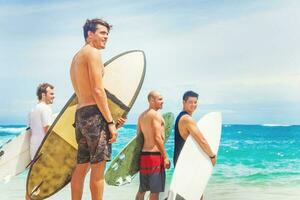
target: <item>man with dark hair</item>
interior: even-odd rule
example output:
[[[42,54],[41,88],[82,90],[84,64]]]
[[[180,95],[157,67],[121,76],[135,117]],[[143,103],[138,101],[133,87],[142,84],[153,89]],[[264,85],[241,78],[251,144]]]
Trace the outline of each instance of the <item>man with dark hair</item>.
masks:
[[[212,151],[209,145],[200,130],[198,129],[196,121],[192,118],[192,113],[197,109],[198,94],[192,91],[188,91],[184,93],[183,98],[183,109],[179,114],[176,119],[175,124],[175,136],[174,155],[173,159],[174,163],[174,167],[176,167],[176,164],[180,153],[188,136],[191,134],[198,144],[203,150],[210,158],[213,166],[216,164],[216,156]]]
[[[49,105],[53,103],[54,97],[54,86],[48,83],[43,83],[38,86],[36,94],[38,99],[38,101],[37,105],[33,108],[29,114],[28,121],[28,128],[29,126],[31,130],[30,147],[30,154],[32,160],[34,156],[44,137],[53,121],[52,112],[51,108]]]
[[[163,97],[156,91],[151,91],[148,96],[149,108],[140,115],[138,121],[138,133],[143,134],[144,141],[142,150],[140,158],[140,183],[139,190],[136,196],[136,200],[144,200],[144,196],[146,191],[150,191],[150,200],[158,200],[160,192],[164,192],[165,184],[165,169],[170,167],[170,162],[168,158],[166,150],[164,146],[164,129],[165,123],[163,118],[158,110],[162,108],[163,102]]]
[[[49,128],[53,121],[53,117],[52,112],[50,105],[51,104],[53,103],[54,97],[54,86],[48,83],[43,83],[38,86],[36,93],[38,99],[38,103],[36,105],[30,112],[28,115],[28,127],[30,127],[31,134],[30,141],[30,155],[32,161],[44,137],[47,133]],[[26,194],[25,198],[28,200],[30,199],[28,195]]]
[[[112,25],[109,24],[105,21],[101,19],[96,18],[96,19],[89,20],[88,18],[86,21],[86,23],[85,23],[83,28],[85,41],[87,42],[88,34],[89,30],[90,31],[94,33],[96,32],[98,24],[99,25],[106,27],[108,33],[109,33],[111,28],[112,28]]]
[[[112,116],[108,106],[108,102],[103,83],[104,68],[100,53],[100,49],[104,49],[108,38],[108,34],[111,27],[108,23],[101,19],[93,19],[87,20],[83,28],[84,32],[85,44],[74,57],[71,64],[70,72],[72,84],[78,99],[78,104],[75,117],[75,130],[78,147],[77,160],[77,164],[72,176],[71,183],[71,192],[72,200],[80,200],[82,196],[85,176],[89,169],[91,169],[90,180],[91,200],[99,200],[103,198],[104,180],[104,172],[106,161],[111,160],[111,144],[117,140],[117,133],[116,129],[125,123],[125,119],[118,119],[118,126],[117,128]]]
[[[188,101],[186,100],[190,97],[195,97],[197,100],[199,95],[196,93],[192,91],[188,91],[184,93],[183,98],[184,101]]]

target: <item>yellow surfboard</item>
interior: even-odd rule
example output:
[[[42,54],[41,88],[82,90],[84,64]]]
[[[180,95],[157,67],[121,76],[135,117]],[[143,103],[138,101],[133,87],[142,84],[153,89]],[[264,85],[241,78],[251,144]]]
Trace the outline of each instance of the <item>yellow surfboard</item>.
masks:
[[[76,95],[74,94],[66,104],[50,128],[40,147],[35,156],[34,161],[29,171],[27,178],[27,192],[32,200],[40,200],[48,197],[57,192],[70,182],[72,173],[76,166],[77,146],[75,135],[75,130],[72,125],[74,122],[77,103]],[[146,62],[144,52],[139,50],[133,50],[121,54],[113,58],[105,63],[105,74],[103,78],[104,85],[108,99],[109,108],[115,121],[121,117],[125,117],[133,105],[141,88],[144,79],[146,67]]]

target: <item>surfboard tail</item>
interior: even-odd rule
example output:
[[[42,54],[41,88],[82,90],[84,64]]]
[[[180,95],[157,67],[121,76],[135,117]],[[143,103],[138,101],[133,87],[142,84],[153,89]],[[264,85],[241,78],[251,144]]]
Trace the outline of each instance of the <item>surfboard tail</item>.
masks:
[[[43,183],[43,181],[42,181],[34,188],[33,189],[30,194],[30,198],[32,199],[36,199],[35,196],[37,196],[40,192],[39,188],[40,188]]]

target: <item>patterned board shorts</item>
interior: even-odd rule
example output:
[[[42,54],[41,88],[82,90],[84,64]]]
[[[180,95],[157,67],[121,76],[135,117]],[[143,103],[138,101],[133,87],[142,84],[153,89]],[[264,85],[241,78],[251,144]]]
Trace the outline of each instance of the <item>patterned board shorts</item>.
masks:
[[[111,160],[111,144],[107,143],[110,137],[110,132],[109,132],[107,123],[96,105],[89,105],[76,110],[75,119],[75,127],[76,139],[78,144],[77,163],[81,164],[90,162],[92,164],[98,163],[104,160],[108,161]]]
[[[160,153],[161,152],[141,152],[139,167],[140,165],[140,183],[139,192],[144,192],[149,191],[153,193],[155,193],[164,192],[165,184],[165,177],[164,160]]]

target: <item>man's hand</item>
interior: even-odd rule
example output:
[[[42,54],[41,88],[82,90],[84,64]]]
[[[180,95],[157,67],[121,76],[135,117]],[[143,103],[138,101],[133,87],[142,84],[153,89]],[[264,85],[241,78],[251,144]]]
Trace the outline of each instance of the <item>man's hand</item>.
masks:
[[[115,142],[116,142],[117,138],[117,133],[116,128],[114,124],[109,124],[108,127],[110,132],[111,138],[109,140],[109,144],[111,144]]]
[[[212,165],[215,166],[217,158],[216,159],[216,155],[214,158],[211,158]]]
[[[164,167],[165,169],[169,169],[170,168],[170,164],[171,164],[169,159],[166,157],[164,160]]]
[[[117,129],[121,128],[124,124],[126,122],[127,118],[119,118],[117,121],[116,125],[116,129]]]

